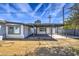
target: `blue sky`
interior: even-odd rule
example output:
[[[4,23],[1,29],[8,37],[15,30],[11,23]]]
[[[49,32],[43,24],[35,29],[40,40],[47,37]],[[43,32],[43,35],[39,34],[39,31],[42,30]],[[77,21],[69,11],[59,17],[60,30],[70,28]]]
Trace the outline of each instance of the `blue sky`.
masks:
[[[4,4],[0,3],[0,19],[3,20],[11,21],[15,22],[30,23],[34,23],[35,20],[41,20],[42,23],[48,23],[49,20],[48,17],[50,14],[52,16],[51,21],[51,23],[62,23],[62,19],[63,21],[62,16],[62,7],[64,7],[64,14],[65,18],[69,17],[69,16],[71,12],[70,8],[69,10],[68,8],[74,5],[74,3],[49,3],[51,4],[47,3],[2,3]]]

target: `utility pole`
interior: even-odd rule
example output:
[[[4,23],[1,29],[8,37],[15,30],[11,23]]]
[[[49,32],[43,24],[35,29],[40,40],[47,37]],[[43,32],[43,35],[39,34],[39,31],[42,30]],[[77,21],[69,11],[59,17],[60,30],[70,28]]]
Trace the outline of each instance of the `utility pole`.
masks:
[[[49,24],[51,23],[51,19],[52,17],[51,13],[52,9],[51,11],[52,6],[51,2],[50,4],[49,15],[48,14]]]
[[[62,32],[64,36],[64,7],[62,7],[62,11],[63,21],[63,32]],[[67,37],[67,34],[66,35]]]
[[[49,12],[50,11],[48,16],[49,22],[50,25],[51,23],[51,17],[52,19],[51,12],[51,6],[50,8]],[[52,25],[50,28],[51,40],[52,38]]]
[[[64,24],[64,6],[62,9],[63,15],[62,13],[63,17],[63,26]]]

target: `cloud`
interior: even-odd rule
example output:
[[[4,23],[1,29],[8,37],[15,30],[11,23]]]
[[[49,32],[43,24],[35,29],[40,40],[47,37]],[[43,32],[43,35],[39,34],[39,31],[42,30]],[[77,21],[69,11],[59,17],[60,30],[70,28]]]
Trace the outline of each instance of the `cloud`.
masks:
[[[29,21],[29,22],[32,22],[33,20],[36,20],[36,19],[41,19],[42,21],[44,21],[44,22],[48,22],[48,18],[47,18],[49,14],[49,11],[48,10],[50,9],[51,6],[51,4],[48,4],[48,6],[44,9],[43,13],[40,15],[43,16],[44,15],[45,17],[40,17],[40,16],[37,16],[37,13],[38,13],[39,8],[43,5],[41,2],[36,8],[34,11],[32,9],[29,4],[26,3],[26,4],[24,3],[22,4],[22,3],[21,4],[19,3],[19,4],[15,4],[15,6],[14,7],[10,6],[10,4],[7,3],[7,4],[4,5],[4,4],[0,4],[1,9],[0,10],[7,11],[8,12],[8,14],[4,12],[4,14],[0,14],[0,18],[4,19],[13,20],[13,21],[25,21],[28,22]],[[56,23],[59,23],[59,22],[61,23],[62,22],[62,15],[58,17],[57,16],[60,15],[61,12],[62,12],[62,7],[67,5],[65,3],[62,4],[60,3],[60,4],[54,4],[54,5],[52,4],[56,9],[51,11],[51,15],[52,15],[52,22],[54,22],[55,21]],[[19,11],[21,11],[21,12],[25,12],[25,13],[17,13],[19,9]],[[10,13],[10,12],[14,12],[14,13]],[[66,16],[69,16],[65,14]],[[67,6],[67,7],[69,7]],[[17,12],[15,13],[15,12]],[[32,12],[34,12],[32,13]],[[17,19],[19,19],[17,20]],[[48,11],[48,12],[47,12]],[[68,14],[68,13],[67,14]],[[20,19],[20,20],[19,20]],[[32,20],[32,21],[31,21]]]
[[[39,11],[38,10],[42,5],[42,3],[40,3],[36,8],[32,14],[32,16],[37,12],[35,11]]]
[[[51,6],[51,4],[49,4],[49,5],[44,11],[41,15],[41,18],[45,13]]]
[[[62,4],[59,6],[58,7],[54,12],[54,15],[58,15],[58,14],[62,9],[64,6],[65,4],[66,6],[65,2],[64,4]]]

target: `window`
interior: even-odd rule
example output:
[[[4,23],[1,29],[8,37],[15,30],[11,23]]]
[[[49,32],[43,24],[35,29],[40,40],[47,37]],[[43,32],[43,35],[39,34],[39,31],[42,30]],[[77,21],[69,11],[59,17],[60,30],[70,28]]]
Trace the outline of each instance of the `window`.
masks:
[[[14,29],[14,33],[20,33],[20,26],[15,26]]]
[[[41,27],[40,30],[41,31],[45,31],[45,27]]]
[[[8,34],[20,34],[20,26],[8,26]]]

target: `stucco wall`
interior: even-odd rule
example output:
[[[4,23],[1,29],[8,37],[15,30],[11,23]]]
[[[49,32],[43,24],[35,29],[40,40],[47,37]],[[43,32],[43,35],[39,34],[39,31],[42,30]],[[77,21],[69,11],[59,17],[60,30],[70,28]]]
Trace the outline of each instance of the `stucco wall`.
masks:
[[[52,28],[48,27],[45,29],[47,30],[47,34],[51,34],[51,29]]]
[[[57,31],[55,30],[58,28],[54,27],[52,29],[52,34],[56,34]]]
[[[58,31],[56,31],[57,28],[56,27],[52,27],[52,30],[51,28],[51,27],[47,27],[46,30],[47,30],[47,34],[51,34],[51,29],[52,31],[52,34],[54,34]]]
[[[30,27],[28,27],[28,35],[31,35],[32,33],[32,28]]]
[[[24,26],[24,30],[23,33],[24,31],[24,36],[25,38],[29,36],[31,33],[32,35],[32,29],[30,27],[26,26]]]

